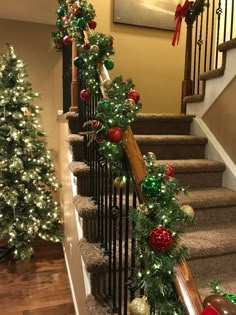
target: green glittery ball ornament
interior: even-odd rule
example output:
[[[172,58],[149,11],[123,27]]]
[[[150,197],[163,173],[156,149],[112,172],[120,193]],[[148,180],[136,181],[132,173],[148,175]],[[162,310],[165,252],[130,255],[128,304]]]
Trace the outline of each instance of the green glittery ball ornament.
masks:
[[[52,32],[51,35],[53,38],[57,37],[57,32]]]
[[[96,107],[97,112],[102,113],[102,112],[106,113],[111,112],[112,108],[112,106],[111,104],[108,100],[104,99],[102,100],[97,104],[97,109]]]
[[[62,28],[63,26],[63,25],[62,21],[58,19],[56,22],[56,26],[59,28]]]
[[[58,16],[64,16],[64,11],[62,7],[61,7],[57,9],[57,12]]]
[[[86,23],[84,19],[82,18],[78,18],[76,22],[76,25],[81,29],[85,29],[86,25]]]
[[[107,70],[112,70],[114,67],[114,61],[111,59],[106,59],[104,62],[104,64]]]
[[[80,57],[76,57],[74,60],[74,65],[79,68],[81,68],[82,67],[84,62],[83,60],[84,59]]]
[[[161,190],[161,186],[156,177],[154,176],[146,176],[142,182],[141,185],[141,191],[143,192],[145,196],[149,197],[153,197],[157,196],[160,192]]]

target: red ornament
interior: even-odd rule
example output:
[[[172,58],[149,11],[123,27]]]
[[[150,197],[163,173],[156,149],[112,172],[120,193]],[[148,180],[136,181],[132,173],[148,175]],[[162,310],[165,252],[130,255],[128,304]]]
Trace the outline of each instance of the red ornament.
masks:
[[[78,7],[71,6],[70,10],[71,11],[69,12],[75,16],[77,16],[79,14],[80,8]]]
[[[112,39],[109,43],[109,46],[112,47],[113,45],[113,41]]]
[[[100,121],[96,120],[92,120],[91,123],[91,128],[93,129],[97,129],[101,127],[102,125],[102,123]]]
[[[166,252],[172,245],[173,243],[173,238],[171,233],[167,228],[160,226],[158,226],[151,231],[149,235],[149,243],[152,248],[158,251]]]
[[[62,49],[63,45],[62,43],[57,43],[57,47],[58,49]]]
[[[108,140],[112,143],[116,143],[120,142],[123,138],[123,131],[118,127],[113,127],[108,130],[108,132],[107,137],[108,135]]]
[[[166,166],[166,173],[164,175],[167,179],[171,177],[173,178],[174,176],[174,171],[172,166],[168,164]]]
[[[68,16],[63,16],[62,19],[63,23],[66,24],[67,24],[68,20]]]
[[[92,20],[88,22],[89,28],[91,29],[95,29],[97,25],[96,21],[94,20]]]
[[[84,101],[87,101],[89,99],[90,95],[89,91],[86,89],[82,90],[81,90],[80,94],[80,98]]]
[[[128,100],[129,99],[133,99],[137,105],[137,102],[138,104],[140,98],[140,94],[135,90],[130,90],[127,95]]]
[[[70,36],[66,35],[65,37],[64,35],[63,41],[65,45],[70,45],[71,41],[71,40]]]
[[[86,50],[90,49],[90,44],[88,43],[83,44],[81,45],[81,49]]]

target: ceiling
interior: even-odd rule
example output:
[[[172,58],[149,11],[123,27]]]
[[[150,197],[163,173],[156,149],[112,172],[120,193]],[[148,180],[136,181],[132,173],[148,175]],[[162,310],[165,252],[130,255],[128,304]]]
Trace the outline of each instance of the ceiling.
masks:
[[[6,1],[0,0],[0,19],[6,19],[23,21],[39,23],[46,24],[54,24],[57,16],[56,11],[58,7],[58,0],[10,0]]]

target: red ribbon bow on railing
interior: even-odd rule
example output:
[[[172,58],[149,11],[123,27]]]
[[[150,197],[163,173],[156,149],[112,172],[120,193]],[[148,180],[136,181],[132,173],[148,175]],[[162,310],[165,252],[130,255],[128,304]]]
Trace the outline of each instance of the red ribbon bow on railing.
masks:
[[[177,5],[175,13],[176,26],[172,42],[172,46],[175,46],[177,40],[177,45],[179,41],[181,25],[183,17],[185,17],[189,9],[189,6],[190,4],[188,0],[186,0],[183,6],[180,4]]]

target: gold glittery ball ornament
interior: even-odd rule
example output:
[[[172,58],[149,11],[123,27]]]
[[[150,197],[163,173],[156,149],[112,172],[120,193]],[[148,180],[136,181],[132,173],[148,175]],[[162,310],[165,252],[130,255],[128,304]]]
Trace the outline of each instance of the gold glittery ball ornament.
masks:
[[[182,211],[190,217],[194,217],[194,211],[192,207],[188,205],[182,205],[180,208]]]
[[[132,99],[126,99],[125,102],[125,109],[128,110],[132,110],[135,106],[136,104],[134,100]]]
[[[114,181],[114,186],[117,188],[121,188],[121,189],[125,187],[126,185],[127,180],[126,176],[118,176],[120,177],[116,177]]]
[[[100,50],[98,45],[93,45],[90,47],[90,51],[93,53],[99,53],[99,49]]]
[[[157,159],[155,153],[151,152],[148,152],[147,155],[148,157],[154,160],[156,160]]]
[[[112,82],[110,79],[106,79],[103,83],[103,87],[107,90],[111,88]]]
[[[145,213],[143,214],[148,215],[148,208],[146,204],[144,203],[139,205],[138,204],[137,210],[140,210],[138,211]]]
[[[150,313],[150,308],[147,302],[147,298],[145,297],[139,298],[135,297],[137,298],[133,299],[129,305],[129,309],[130,315],[149,315]]]

